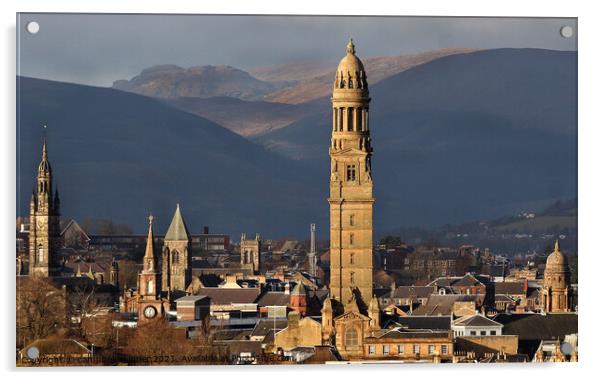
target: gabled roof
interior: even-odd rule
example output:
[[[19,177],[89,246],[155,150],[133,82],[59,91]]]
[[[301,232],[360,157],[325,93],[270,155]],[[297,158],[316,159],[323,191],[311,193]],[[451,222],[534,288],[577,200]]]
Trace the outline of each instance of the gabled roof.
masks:
[[[176,209],[176,210],[172,219],[171,223],[165,236],[164,240],[169,241],[185,241],[189,240],[189,233],[180,211],[180,207],[178,203]]]
[[[488,318],[487,318],[480,314],[476,314],[474,315],[466,316],[456,319],[453,323],[454,326],[477,327],[499,327],[503,326],[502,324],[494,321]]]
[[[477,307],[483,304],[485,295],[472,295],[460,294],[442,295],[434,294],[429,296],[429,298],[427,302],[416,309],[412,313],[413,316],[428,315],[436,316],[437,315],[451,315],[453,310],[453,306],[455,302],[474,302]]]

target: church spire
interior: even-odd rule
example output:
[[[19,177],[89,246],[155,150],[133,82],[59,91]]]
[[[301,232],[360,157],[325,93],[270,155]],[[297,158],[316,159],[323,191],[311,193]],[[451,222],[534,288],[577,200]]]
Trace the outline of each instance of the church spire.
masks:
[[[154,254],[154,238],[152,226],[154,218],[151,213],[148,218],[149,227],[148,232],[146,248],[144,258],[144,265],[143,272],[154,272],[156,267],[156,262]]]
[[[179,203],[178,203],[173,217],[171,223],[165,236],[165,240],[170,241],[189,241],[189,235],[188,230],[181,213]]]

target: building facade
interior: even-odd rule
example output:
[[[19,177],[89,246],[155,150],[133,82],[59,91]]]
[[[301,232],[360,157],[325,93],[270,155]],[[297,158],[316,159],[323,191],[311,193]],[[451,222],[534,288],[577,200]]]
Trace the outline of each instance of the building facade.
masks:
[[[330,193],[328,201],[330,206],[330,280],[331,296],[344,305],[350,300],[353,292],[366,304],[372,299],[372,220],[373,204],[371,163],[372,151],[369,124],[369,107],[370,99],[364,66],[355,54],[355,47],[351,39],[347,46],[347,54],[339,63],[334,81],[332,101],[332,136],[329,152],[331,160]]]
[[[42,151],[42,159],[38,167],[37,178],[37,189],[32,194],[30,204],[29,256],[29,272],[31,275],[50,276],[56,276],[60,274],[60,264],[58,255],[61,243],[60,238],[60,201],[57,189],[53,191],[53,180],[52,169],[48,159],[46,142],[44,139]]]
[[[245,234],[242,234],[240,244],[240,253],[241,261],[240,261],[242,269],[252,269],[254,274],[260,274],[260,264],[261,242],[261,237],[257,233],[253,239],[247,239]]]

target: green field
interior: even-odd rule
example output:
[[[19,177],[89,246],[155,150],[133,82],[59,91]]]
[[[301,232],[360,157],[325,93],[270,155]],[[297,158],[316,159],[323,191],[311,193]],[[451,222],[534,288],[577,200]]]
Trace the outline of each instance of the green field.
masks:
[[[527,233],[534,234],[550,232],[556,229],[560,230],[569,228],[571,230],[577,228],[577,216],[542,216],[540,217],[536,217],[532,219],[525,219],[494,227],[494,231],[502,233]]]

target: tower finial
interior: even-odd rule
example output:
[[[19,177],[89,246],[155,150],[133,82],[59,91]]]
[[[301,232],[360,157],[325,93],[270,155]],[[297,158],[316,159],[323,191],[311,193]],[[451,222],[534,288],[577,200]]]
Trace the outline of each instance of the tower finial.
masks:
[[[151,212],[148,217],[149,226],[152,226],[154,218]]]
[[[355,46],[351,37],[347,45],[347,53],[350,54],[355,54]]]
[[[559,243],[558,239],[556,239],[555,244],[554,250],[555,252],[559,252]]]

